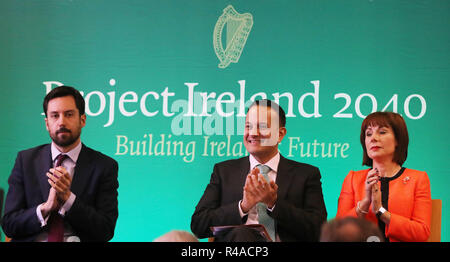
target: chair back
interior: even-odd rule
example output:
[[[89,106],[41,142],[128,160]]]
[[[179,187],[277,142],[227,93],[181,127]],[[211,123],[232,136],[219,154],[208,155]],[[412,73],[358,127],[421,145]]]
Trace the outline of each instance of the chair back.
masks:
[[[1,221],[1,220],[3,213],[2,214],[3,208],[4,192],[4,191],[1,187],[0,189],[0,223]]]
[[[4,195],[4,191],[1,187],[0,190],[0,226],[1,224],[1,223],[3,215],[3,205]],[[0,228],[0,240],[1,238],[2,232]]]
[[[431,220],[430,235],[427,241],[430,242],[440,242],[441,240],[441,227],[442,207],[442,200],[438,199],[432,199],[432,213]]]

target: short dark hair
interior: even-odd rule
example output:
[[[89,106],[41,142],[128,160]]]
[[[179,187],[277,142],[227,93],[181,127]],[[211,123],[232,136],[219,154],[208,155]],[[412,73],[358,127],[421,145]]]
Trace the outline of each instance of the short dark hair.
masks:
[[[379,228],[372,222],[362,218],[350,217],[349,215],[348,217],[338,218],[333,219],[323,224],[321,228],[320,242],[365,242],[370,241],[376,239],[370,239],[370,237],[376,237],[380,242],[384,241],[384,237]]]
[[[47,113],[48,105],[49,101],[55,98],[68,96],[72,96],[74,98],[76,106],[79,111],[80,116],[85,114],[85,101],[84,99],[78,90],[72,87],[68,86],[59,86],[50,91],[45,97],[43,102],[43,106],[44,112],[47,118]]]
[[[273,109],[278,113],[279,119],[279,126],[281,127],[285,127],[286,125],[286,116],[284,110],[276,103],[270,100],[266,99],[262,99],[258,100],[255,100],[249,107],[247,111],[247,114],[250,109],[251,108],[256,105],[261,106],[265,106]]]
[[[375,112],[368,115],[364,120],[361,127],[360,140],[363,150],[363,165],[372,166],[374,161],[368,156],[367,151],[365,144],[366,129],[370,126],[388,127],[392,128],[397,144],[394,154],[393,161],[402,166],[406,160],[408,151],[409,137],[408,132],[405,121],[401,115],[397,113],[391,112]]]

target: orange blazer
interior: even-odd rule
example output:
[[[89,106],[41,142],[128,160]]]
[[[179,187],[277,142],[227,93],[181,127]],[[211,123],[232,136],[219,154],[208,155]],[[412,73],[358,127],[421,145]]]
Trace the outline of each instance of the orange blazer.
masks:
[[[431,202],[430,183],[428,175],[424,172],[407,168],[399,177],[389,182],[389,189],[388,210],[391,214],[390,224],[385,226],[385,234],[391,242],[406,241],[427,241],[430,234],[431,214],[432,206]],[[363,199],[365,194],[365,183],[366,177],[370,169],[356,171],[350,171],[344,181],[338,202],[338,209],[336,217],[357,216],[356,211],[357,202]],[[364,217],[378,225],[378,221],[370,206],[369,213]]]

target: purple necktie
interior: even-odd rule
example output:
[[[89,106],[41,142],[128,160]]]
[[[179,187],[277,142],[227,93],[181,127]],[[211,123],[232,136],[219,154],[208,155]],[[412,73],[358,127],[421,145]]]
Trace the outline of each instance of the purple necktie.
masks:
[[[64,230],[64,222],[62,217],[57,211],[53,211],[50,215],[49,220],[48,242],[63,242]],[[61,166],[62,162],[69,156],[61,154],[57,156],[56,161],[55,167]]]

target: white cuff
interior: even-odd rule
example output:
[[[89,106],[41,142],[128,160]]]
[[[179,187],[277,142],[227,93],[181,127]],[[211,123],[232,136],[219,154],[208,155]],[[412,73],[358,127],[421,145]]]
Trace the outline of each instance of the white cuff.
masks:
[[[43,227],[47,225],[47,223],[49,216],[48,216],[44,219],[42,215],[41,208],[41,206],[44,204],[41,204],[37,206],[36,211],[37,216],[41,224],[41,227]]]
[[[66,213],[67,212],[69,211],[73,204],[76,198],[76,197],[71,191],[71,194],[68,199],[64,204],[58,211],[59,214],[64,217]]]
[[[241,204],[242,200],[240,200],[238,204],[238,207],[241,218],[242,218],[247,215],[248,215],[248,213],[244,213],[241,208]]]
[[[271,212],[272,212],[276,205],[276,204],[271,208],[267,207],[267,210]]]

